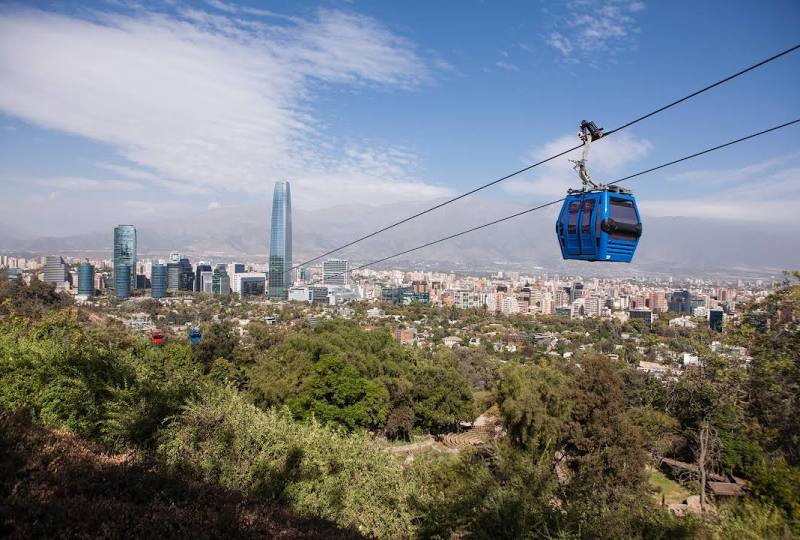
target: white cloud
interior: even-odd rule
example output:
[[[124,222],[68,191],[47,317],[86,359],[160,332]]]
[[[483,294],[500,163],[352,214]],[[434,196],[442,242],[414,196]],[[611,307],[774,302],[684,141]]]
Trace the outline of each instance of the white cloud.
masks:
[[[206,4],[218,10],[231,14],[243,14],[264,17],[270,17],[288,20],[298,20],[294,17],[288,16],[268,10],[246,6],[242,6],[234,3],[227,3],[220,0],[205,0]]]
[[[545,39],[545,43],[559,51],[564,57],[569,57],[573,51],[571,40],[559,32],[551,32]]]
[[[706,217],[739,221],[752,221],[800,224],[800,166],[785,166],[790,160],[796,161],[797,155],[788,155],[737,168],[696,170],[672,176],[669,180],[685,182],[687,196],[675,199],[644,200],[639,203],[643,210],[654,216],[679,216]],[[707,193],[709,187],[714,189],[714,193]]]
[[[649,141],[624,133],[619,133],[591,144],[588,160],[588,167],[593,179],[597,183],[605,183],[615,180],[617,175],[622,175],[625,166],[642,159],[650,152],[652,145]],[[575,160],[580,158],[580,149],[572,153],[534,168],[529,174],[504,182],[504,189],[512,193],[552,198],[563,197],[569,187],[580,188],[580,181],[570,159]],[[526,165],[559,153],[575,145],[579,142],[576,136],[564,135],[547,143],[533,151],[525,160]]]
[[[109,179],[94,179],[78,177],[56,177],[36,180],[35,183],[43,186],[55,188],[65,191],[107,190],[116,191],[135,191],[140,190],[144,187],[138,183],[125,180]]]
[[[635,46],[636,36],[640,30],[637,25],[636,15],[645,9],[645,4],[639,1],[615,0],[573,0],[567,2],[565,12],[555,17],[552,24],[553,29],[543,37],[545,43],[559,52],[562,59],[572,63],[586,62],[596,66],[602,56],[611,56]]]
[[[639,12],[644,10],[646,6],[644,2],[638,1],[634,1],[629,3],[627,7],[629,11],[634,13]]]
[[[515,72],[519,71],[519,67],[516,65],[509,62],[503,61],[496,61],[495,66],[506,71]]]
[[[94,163],[95,167],[113,172],[127,178],[152,182],[157,182],[160,178],[151,172],[123,165],[102,162]]]
[[[675,217],[673,216],[721,219],[733,221],[746,221],[767,223],[800,224],[800,199],[790,200],[750,201],[725,197],[705,197],[697,199],[677,199],[639,200],[637,203],[643,215],[648,216]]]
[[[737,168],[719,169],[701,169],[675,174],[667,177],[667,180],[674,182],[680,182],[690,184],[714,185],[725,184],[729,187],[734,184],[744,181],[751,181],[768,174],[774,174],[776,167],[785,163],[789,160],[798,156],[784,156]]]
[[[370,194],[414,199],[440,195],[446,191],[414,178],[413,159],[406,163],[386,154],[393,150],[357,142],[361,152],[372,156],[367,162],[382,175],[376,179],[358,169],[365,161],[343,155],[341,146],[330,139],[313,114],[314,81],[362,86],[411,88],[432,79],[429,69],[412,44],[366,16],[321,9],[314,19],[275,23],[238,18],[245,8],[212,0],[220,14],[184,8],[179,16],[137,11],[134,15],[94,14],[88,19],[29,9],[0,8],[0,110],[29,122],[106,143],[129,163],[99,163],[98,167],[136,182],[161,186],[176,192],[269,192],[274,179],[292,179],[295,197],[320,207],[335,199]]]

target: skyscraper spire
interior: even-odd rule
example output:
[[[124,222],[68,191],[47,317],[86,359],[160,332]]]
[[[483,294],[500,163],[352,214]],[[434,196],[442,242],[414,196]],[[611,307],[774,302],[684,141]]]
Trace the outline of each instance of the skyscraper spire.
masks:
[[[274,187],[269,250],[269,261],[268,294],[270,298],[283,299],[288,298],[288,290],[292,283],[291,275],[292,261],[292,231],[290,186],[288,181],[277,181]]]

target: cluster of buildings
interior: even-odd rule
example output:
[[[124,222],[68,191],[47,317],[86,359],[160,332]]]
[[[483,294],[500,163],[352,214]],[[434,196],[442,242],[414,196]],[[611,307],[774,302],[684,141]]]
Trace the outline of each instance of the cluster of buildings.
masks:
[[[276,300],[290,300],[314,303],[338,304],[361,297],[351,286],[348,260],[333,259],[323,262],[321,283],[307,270],[292,267],[292,219],[290,186],[288,182],[276,182],[274,187],[268,260],[266,264],[224,263],[213,264],[204,260],[193,265],[189,258],[177,252],[172,252],[166,260],[138,259],[137,230],[133,225],[117,225],[113,231],[113,253],[111,261],[66,261],[61,255],[46,256],[42,262],[33,264],[23,259],[3,256],[0,267],[5,267],[10,277],[20,275],[23,262],[25,269],[43,270],[42,279],[55,285],[58,289],[72,292],[84,297],[90,297],[103,290],[107,289],[120,299],[127,299],[137,290],[147,290],[150,296],[157,299],[181,292],[203,292],[216,295],[264,296]]]
[[[687,281],[679,283],[647,280],[597,279],[586,281],[578,277],[534,276],[505,275],[501,273],[488,277],[458,277],[454,274],[428,273],[372,272],[373,282],[391,282],[380,288],[379,297],[383,302],[392,304],[429,303],[460,308],[482,309],[490,312],[508,314],[514,313],[556,315],[572,318],[595,317],[601,318],[638,319],[648,326],[662,313],[674,313],[679,315],[673,326],[692,326],[704,319],[713,330],[721,330],[726,318],[736,312],[736,304],[768,291],[761,280],[749,283],[725,284]]]
[[[361,298],[391,304],[429,303],[465,309],[476,308],[496,313],[559,315],[572,318],[597,317],[641,320],[648,326],[661,313],[670,312],[679,314],[673,325],[692,326],[704,317],[712,329],[721,330],[726,316],[735,312],[737,302],[765,291],[764,282],[727,284],[688,280],[681,283],[615,279],[606,280],[542,275],[522,277],[518,272],[500,273],[487,277],[458,276],[453,273],[382,271],[363,269],[354,275],[347,260],[331,259],[324,261],[319,269],[297,268],[292,265],[292,217],[290,184],[282,181],[274,185],[268,260],[263,264],[191,262],[189,258],[173,251],[166,260],[138,259],[137,231],[133,225],[119,225],[113,229],[113,255],[111,260],[69,262],[60,256],[48,256],[40,261],[0,255],[0,265],[12,278],[25,270],[42,271],[42,279],[59,287],[87,297],[107,288],[118,298],[127,299],[138,289],[148,291],[152,299],[192,291],[216,295],[265,296],[271,299],[335,305]]]

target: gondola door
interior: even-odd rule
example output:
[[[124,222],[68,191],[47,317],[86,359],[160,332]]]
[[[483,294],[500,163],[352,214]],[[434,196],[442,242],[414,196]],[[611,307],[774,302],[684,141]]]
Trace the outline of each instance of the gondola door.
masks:
[[[582,203],[582,197],[579,196],[570,201],[568,210],[565,217],[566,235],[566,255],[572,257],[580,255],[580,245],[578,233],[578,222],[580,214],[580,210]]]
[[[595,216],[599,208],[597,197],[595,194],[588,194],[584,196],[582,204],[580,208],[578,224],[577,228],[578,232],[580,253],[581,257],[595,258],[597,254],[597,246],[595,228],[596,220]]]

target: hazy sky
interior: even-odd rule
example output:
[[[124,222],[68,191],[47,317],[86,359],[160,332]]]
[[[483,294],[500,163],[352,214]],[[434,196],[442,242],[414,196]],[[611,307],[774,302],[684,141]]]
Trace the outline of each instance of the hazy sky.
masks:
[[[209,1],[109,2],[25,2],[0,5],[0,222],[27,233],[67,235],[137,220],[143,214],[193,211],[221,206],[263,205],[266,212],[275,179],[291,180],[295,207],[311,209],[353,202],[375,205],[441,197],[466,190],[517,169],[545,155],[576,144],[577,124],[585,117],[609,129],[798,42],[800,5],[797,1],[642,2],[638,1],[498,2],[258,2]],[[800,53],[796,53],[595,145],[590,164],[596,178],[606,181],[800,116]],[[645,215],[688,215],[800,225],[800,125],[632,182]],[[575,179],[567,157],[485,192],[488,196],[533,203],[559,198]],[[488,219],[473,206],[477,223]]]

